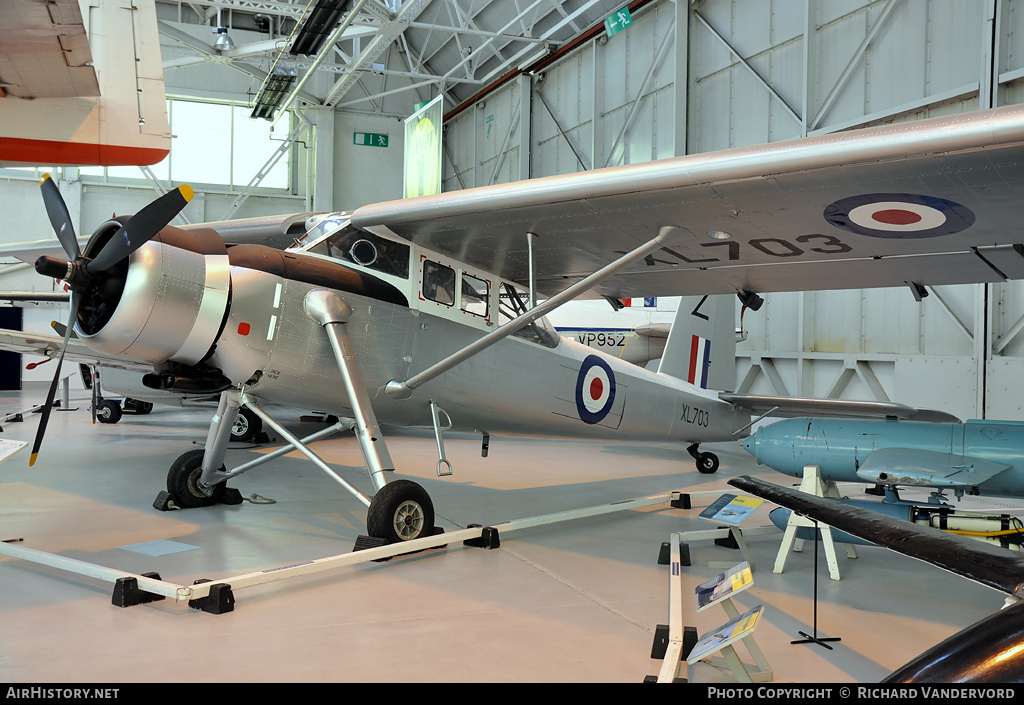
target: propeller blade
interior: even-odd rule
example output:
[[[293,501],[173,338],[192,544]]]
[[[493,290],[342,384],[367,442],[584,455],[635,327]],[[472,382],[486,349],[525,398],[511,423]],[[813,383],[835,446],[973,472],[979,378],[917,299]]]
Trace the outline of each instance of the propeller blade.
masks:
[[[71,310],[66,332],[56,366],[55,373],[50,386],[45,403],[41,410],[41,417],[31,452],[29,466],[34,466],[42,442],[51,412],[62,364],[66,349],[77,313],[79,303],[77,295],[72,291],[71,300]]]
[[[88,265],[88,269],[94,272],[103,271],[125,258],[151,239],[175,217],[193,197],[194,191],[189,185],[183,184],[152,202],[137,213],[113,235],[96,257]]]
[[[78,258],[81,254],[70,215],[65,202],[51,177],[47,172],[40,180],[40,185],[45,208],[52,226],[66,254],[73,260]]]

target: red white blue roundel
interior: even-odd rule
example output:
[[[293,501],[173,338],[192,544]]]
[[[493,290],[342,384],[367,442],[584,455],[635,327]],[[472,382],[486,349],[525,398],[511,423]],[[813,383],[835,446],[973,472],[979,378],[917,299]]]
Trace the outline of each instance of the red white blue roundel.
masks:
[[[596,424],[607,416],[613,404],[616,390],[614,374],[610,366],[603,360],[595,355],[590,355],[582,362],[576,385],[575,400],[579,416],[585,423]]]
[[[936,237],[953,234],[969,228],[975,221],[975,214],[966,207],[951,201],[935,197],[910,194],[876,193],[845,198],[830,204],[823,213],[826,220],[837,227],[855,233],[874,237],[904,239]]]

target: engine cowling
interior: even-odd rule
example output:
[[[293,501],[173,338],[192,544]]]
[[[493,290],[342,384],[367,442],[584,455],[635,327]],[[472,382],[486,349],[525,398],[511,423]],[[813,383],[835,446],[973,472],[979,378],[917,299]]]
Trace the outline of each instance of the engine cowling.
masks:
[[[80,339],[96,351],[152,364],[169,360],[193,366],[208,356],[220,332],[227,313],[231,288],[230,270],[225,244],[216,231],[206,228],[184,230],[168,226],[124,260],[108,270],[106,282],[83,293],[75,329]],[[86,247],[86,256],[99,251],[122,224],[114,219],[98,229]]]

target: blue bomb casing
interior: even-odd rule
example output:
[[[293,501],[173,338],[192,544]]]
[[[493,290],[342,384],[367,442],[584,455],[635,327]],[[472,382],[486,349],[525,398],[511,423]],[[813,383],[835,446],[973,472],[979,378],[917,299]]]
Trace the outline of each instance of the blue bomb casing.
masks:
[[[759,462],[785,474],[800,477],[806,465],[817,465],[824,480],[946,488],[984,494],[1024,495],[1024,473],[1019,466],[1024,455],[1024,422],[973,420],[963,423],[938,423],[891,420],[864,420],[825,418],[795,418],[776,422],[759,429],[740,444]]]

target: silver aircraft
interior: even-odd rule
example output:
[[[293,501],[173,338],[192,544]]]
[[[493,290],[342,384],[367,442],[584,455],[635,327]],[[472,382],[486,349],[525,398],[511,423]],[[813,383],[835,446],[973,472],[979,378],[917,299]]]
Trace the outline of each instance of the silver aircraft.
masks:
[[[153,367],[146,381],[152,388],[203,387],[221,395],[204,450],[186,451],[168,471],[168,493],[180,507],[199,506],[224,500],[227,481],[252,466],[224,467],[230,424],[242,405],[329,473],[311,450],[265,411],[269,404],[321,410],[350,420],[376,491],[371,499],[341,480],[367,507],[368,534],[391,542],[433,533],[433,506],[424,488],[396,474],[379,424],[435,428],[443,468],[442,430],[649,442],[682,442],[704,471],[713,472],[719,461],[698,444],[743,437],[756,407],[807,415],[805,400],[757,399],[713,391],[736,375],[728,363],[713,364],[719,347],[715,321],[734,344],[734,320],[711,315],[710,303],[682,308],[657,371],[646,370],[557,336],[544,315],[575,296],[738,295],[746,306],[766,291],[904,286],[920,297],[928,285],[1024,279],[1024,235],[1018,229],[1024,147],[1024,107],[1013,107],[937,119],[365,206],[351,213],[310,216],[300,243],[290,250],[226,243],[246,222],[179,228],[166,226],[192,194],[182,185],[133,216],[103,223],[81,251],[63,201],[49,177],[40,182],[49,217],[68,259],[39,257],[37,272],[69,282],[72,291],[69,333],[99,353]],[[905,406],[857,404],[876,414],[914,416]],[[31,458],[39,452],[50,406],[45,405]],[[844,402],[816,402],[825,413],[845,408]]]

